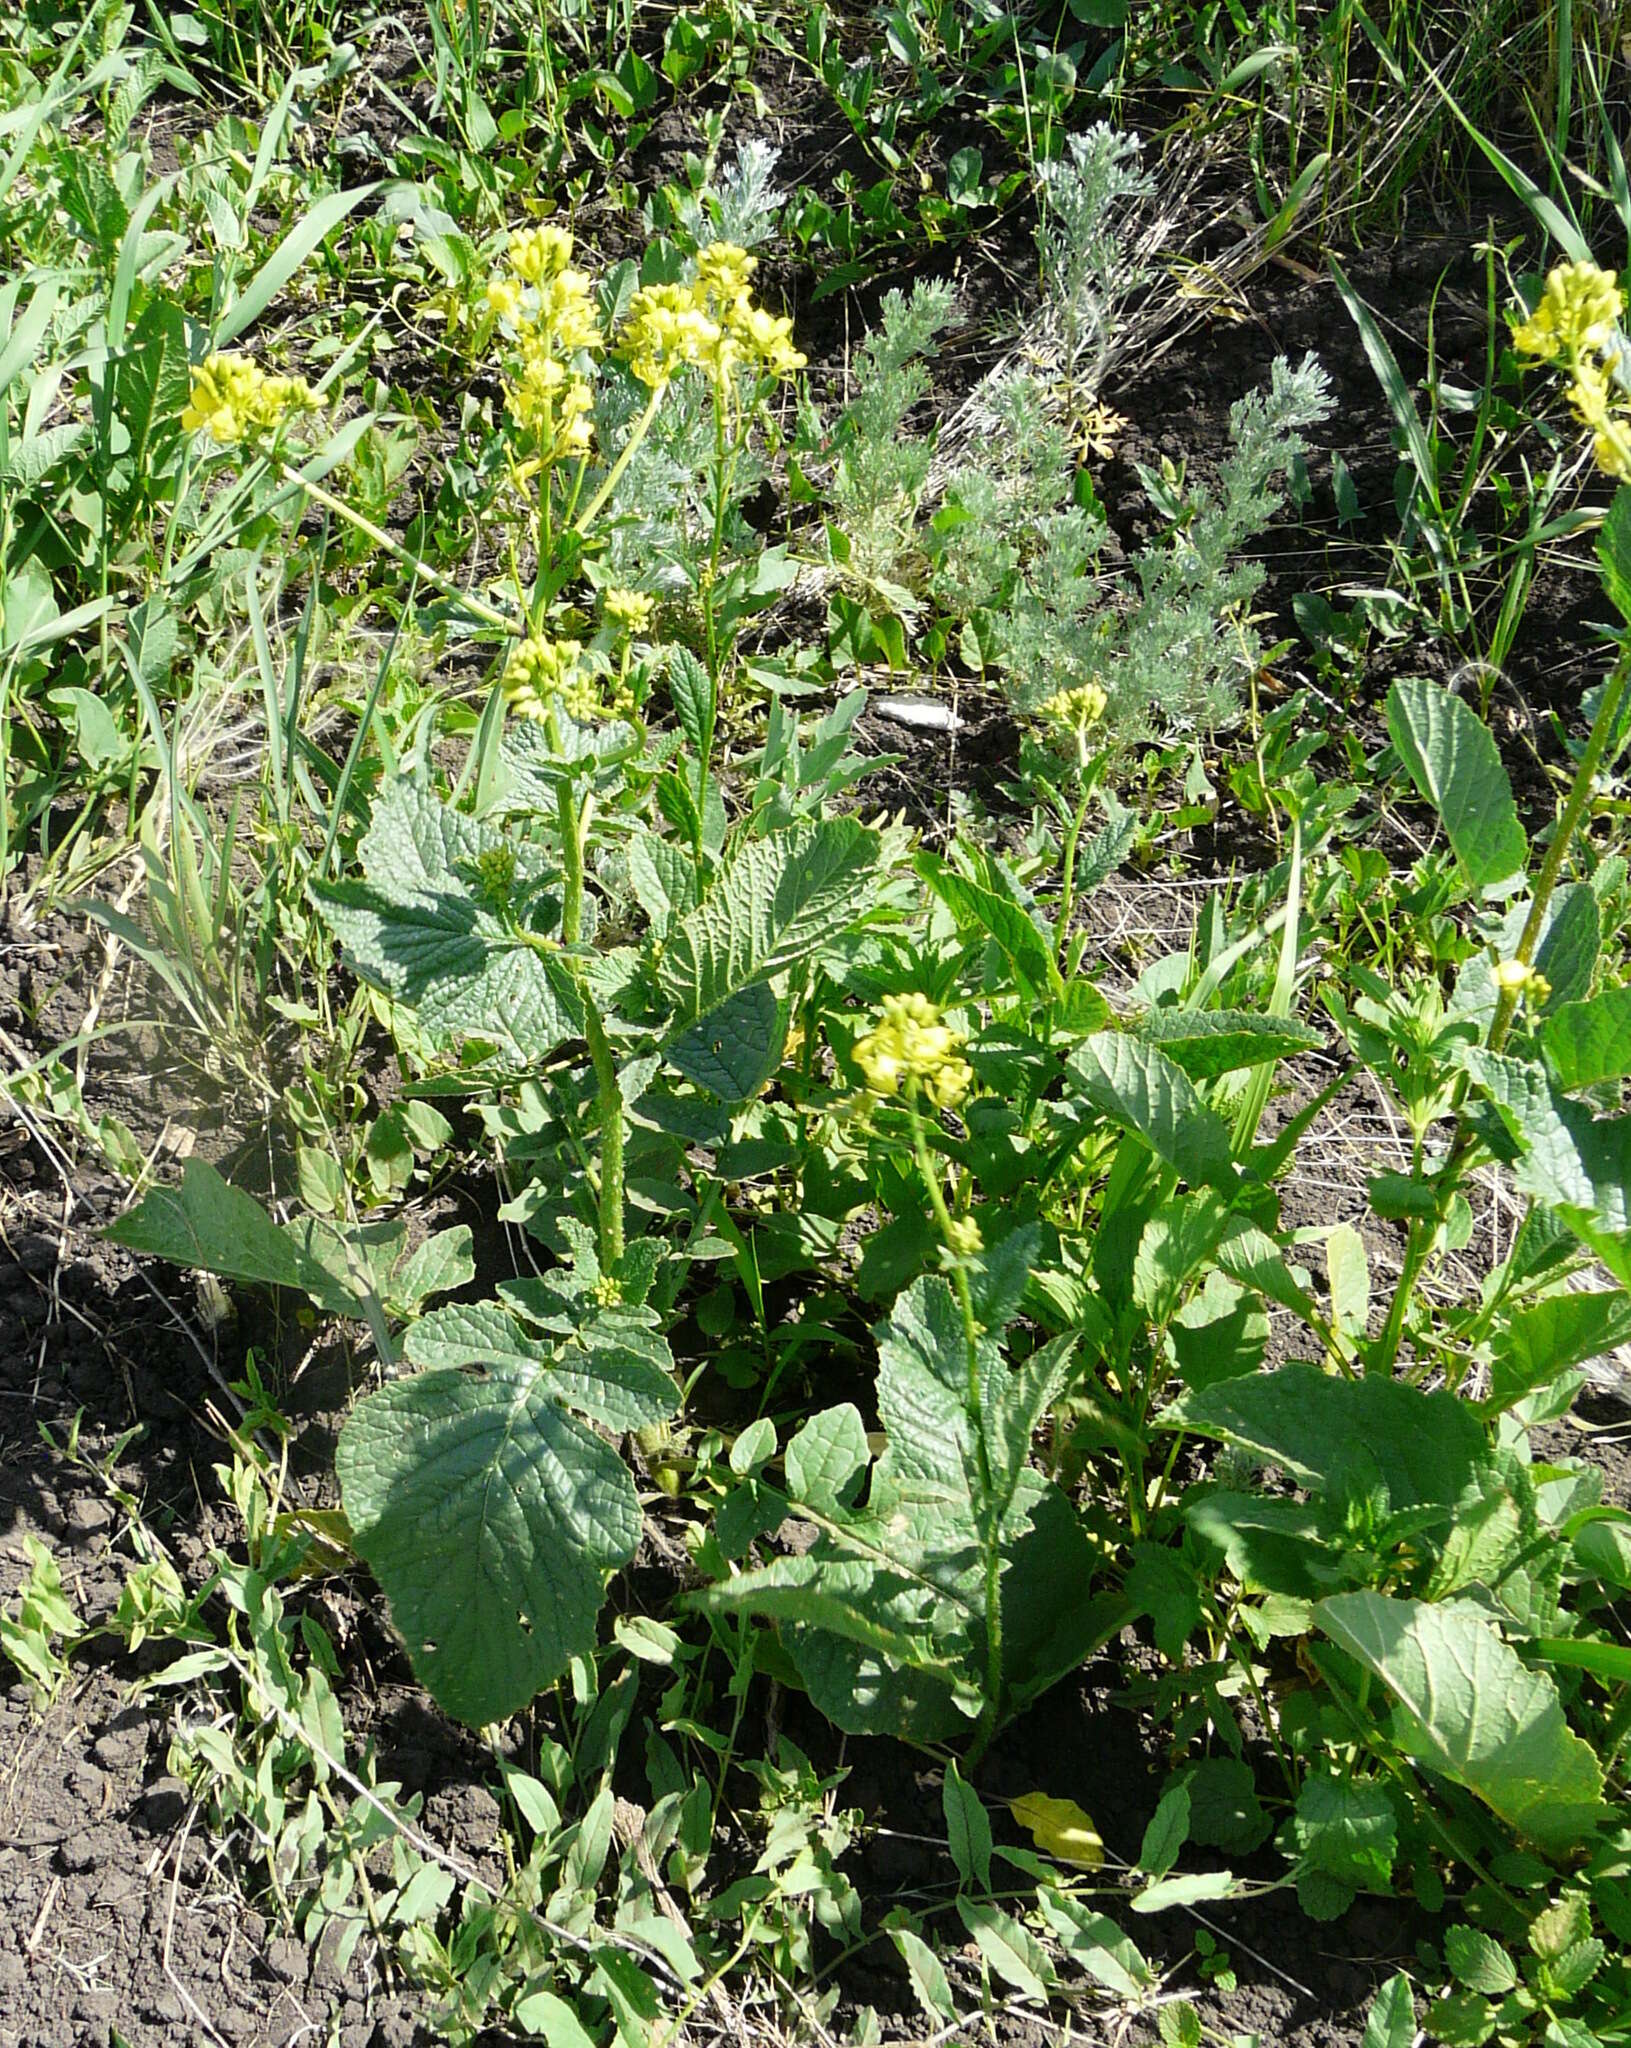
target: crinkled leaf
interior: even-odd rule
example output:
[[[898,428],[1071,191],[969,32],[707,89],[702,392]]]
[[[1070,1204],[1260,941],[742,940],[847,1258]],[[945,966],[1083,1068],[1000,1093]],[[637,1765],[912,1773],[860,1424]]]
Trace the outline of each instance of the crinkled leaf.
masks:
[[[1546,1013],[1539,1030],[1540,1044],[1559,1090],[1567,1094],[1631,1075],[1631,985],[1604,991],[1588,1000],[1564,1003]]]
[[[1458,1501],[1488,1461],[1484,1429],[1464,1402],[1447,1392],[1428,1393],[1387,1378],[1342,1379],[1305,1364],[1292,1363],[1274,1372],[1235,1379],[1183,1394],[1158,1417],[1163,1426],[1184,1428],[1221,1440],[1286,1468],[1301,1486],[1320,1487],[1349,1458],[1353,1445],[1364,1445],[1386,1476],[1393,1508]]]
[[[638,1545],[642,1518],[631,1475],[615,1449],[561,1407],[557,1376],[544,1364],[522,1360],[492,1366],[483,1374],[437,1367],[391,1383],[357,1404],[341,1432],[336,1463],[354,1544],[385,1590],[416,1675],[449,1714],[478,1728],[518,1712],[576,1656],[591,1652],[608,1575],[629,1561]]]
[[[1314,1610],[1319,1626],[1393,1692],[1403,1711],[1395,1717],[1395,1739],[1430,1768],[1464,1786],[1548,1854],[1562,1854],[1589,1835],[1601,1812],[1602,1772],[1589,1746],[1570,1730],[1555,1686],[1546,1672],[1529,1669],[1488,1623],[1466,1608],[1391,1598],[1365,1591],[1331,1596]]]
[[[1132,1028],[1139,1039],[1156,1046],[1193,1080],[1202,1080],[1318,1049],[1326,1042],[1323,1033],[1294,1019],[1238,1010],[1190,1011],[1168,1007],[1152,1009]]]
[[[515,862],[511,894],[518,896],[543,878],[539,855],[409,785],[396,785],[381,798],[359,851],[365,880],[314,886],[314,894],[355,971],[413,1009],[426,1034],[444,1043],[467,1037],[484,1038],[532,1061],[582,1031],[582,1002],[572,968],[546,937],[514,930],[479,879],[478,862]]]
[[[1308,1777],[1299,1794],[1292,1824],[1292,1837],[1303,1865],[1355,1890],[1388,1892],[1397,1845],[1397,1815],[1385,1787],[1374,1781],[1361,1781],[1322,1771]]]
[[[860,919],[871,903],[880,853],[879,836],[849,817],[797,825],[742,844],[711,886],[705,899],[674,926],[660,959],[658,977],[675,1013],[676,1036],[756,981],[766,980],[817,953]]]
[[[1389,735],[1417,789],[1436,808],[1458,860],[1474,886],[1482,890],[1522,871],[1529,851],[1508,778],[1493,736],[1476,714],[1453,693],[1417,678],[1400,678],[1390,688],[1386,707]]]
[[[405,1355],[415,1365],[431,1369],[503,1365],[546,1373],[552,1397],[610,1429],[633,1430],[657,1423],[673,1413],[679,1403],[667,1345],[656,1331],[637,1321],[622,1327],[609,1313],[588,1319],[565,1346],[542,1343],[528,1336],[518,1321],[495,1303],[449,1305],[419,1318],[405,1339]]]
[[[683,1076],[727,1102],[742,1102],[760,1092],[780,1065],[786,1040],[789,1011],[767,982],[760,981],[739,990],[669,1042],[665,1048],[666,1060]]]
[[[1468,1990],[1499,1997],[1514,1988],[1518,1980],[1514,1963],[1500,1944],[1485,1931],[1465,1924],[1458,1924],[1446,1929],[1444,1937],[1445,1960],[1457,1981]]]
[[[1105,1117],[1141,1138],[1153,1152],[1194,1186],[1224,1181],[1232,1175],[1230,1135],[1222,1120],[1201,1100],[1187,1074],[1160,1050],[1125,1032],[1104,1032],[1087,1039],[1070,1058],[1069,1067],[1091,1105]]]

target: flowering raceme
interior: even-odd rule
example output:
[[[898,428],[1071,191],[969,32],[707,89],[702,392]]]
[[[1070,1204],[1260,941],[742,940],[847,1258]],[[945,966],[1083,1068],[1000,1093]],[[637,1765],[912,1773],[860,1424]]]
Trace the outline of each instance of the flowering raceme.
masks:
[[[604,338],[588,275],[572,268],[573,238],[566,230],[548,224],[512,234],[505,250],[505,271],[490,280],[485,291],[485,307],[516,335],[521,350],[520,376],[506,388],[506,402],[513,417],[535,437],[540,458],[547,464],[586,456],[592,441],[592,387],[573,360],[603,346]]]
[[[920,1093],[937,1109],[952,1110],[964,1099],[973,1080],[972,1069],[960,1055],[961,1035],[943,1021],[939,1008],[920,992],[885,997],[881,1022],[857,1041],[853,1053],[870,1093],[884,1098],[901,1092]]]
[[[736,244],[716,242],[699,253],[696,278],[690,285],[674,283],[643,287],[634,294],[618,345],[634,375],[654,390],[662,388],[687,364],[703,368],[723,386],[739,365],[765,377],[786,378],[805,366],[807,358],[792,345],[790,320],[754,305],[749,286],[757,260]]]
[[[276,431],[296,415],[321,409],[321,401],[304,378],[266,374],[252,358],[238,353],[214,353],[192,371],[188,403],[180,418],[187,431],[207,431],[219,445],[230,446]]]
[[[502,685],[506,705],[517,717],[540,720],[547,716],[551,696],[564,696],[574,683],[583,649],[580,642],[569,639],[553,640],[537,633],[520,642],[511,652],[503,672]]]
[[[1511,327],[1513,351],[1535,363],[1549,364],[1571,377],[1566,395],[1580,423],[1592,432],[1594,459],[1605,473],[1619,480],[1631,480],[1631,404],[1619,370],[1625,343],[1619,324],[1624,299],[1615,274],[1588,262],[1561,264],[1549,272],[1534,312]]]

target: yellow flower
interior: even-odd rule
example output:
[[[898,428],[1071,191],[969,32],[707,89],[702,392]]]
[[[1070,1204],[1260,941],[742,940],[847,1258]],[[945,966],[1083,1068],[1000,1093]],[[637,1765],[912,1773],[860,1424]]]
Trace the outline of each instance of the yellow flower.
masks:
[[[1084,455],[1089,453],[1108,461],[1114,454],[1116,439],[1127,430],[1127,419],[1111,408],[1095,401],[1085,409],[1079,420],[1080,444]]]
[[[1065,731],[1084,733],[1102,719],[1108,703],[1106,691],[1094,682],[1058,692],[1040,706],[1040,715],[1047,723]]]
[[[902,1092],[921,1092],[937,1109],[952,1110],[962,1101],[973,1081],[973,1071],[959,1053],[963,1038],[942,1020],[940,1009],[921,993],[885,997],[881,1021],[857,1042],[853,1053],[870,1093],[884,1098]]]
[[[529,350],[524,357],[522,373],[518,383],[506,392],[508,409],[519,424],[535,434],[541,459],[549,463],[587,454],[593,438],[591,384],[542,350]]]
[[[654,390],[665,386],[686,365],[704,365],[718,371],[725,331],[699,304],[695,287],[672,283],[642,287],[633,294],[619,344],[634,376]]]
[[[610,588],[603,593],[602,609],[605,620],[625,635],[641,634],[649,627],[654,611],[654,600],[649,594],[621,588]]]
[[[281,428],[295,414],[319,410],[322,402],[303,378],[266,374],[252,358],[238,353],[214,353],[192,371],[188,404],[182,414],[182,425],[189,431],[207,431],[219,445],[232,445]]]
[[[1552,991],[1550,981],[1531,965],[1514,958],[1502,960],[1495,965],[1495,978],[1499,989],[1504,993],[1517,995],[1520,1000],[1542,1005],[1550,998]]]
[[[485,301],[487,308],[501,318],[513,321],[518,318],[522,305],[522,288],[514,279],[509,277],[496,277],[488,282],[485,293]]]
[[[1617,274],[1589,263],[1562,263],[1549,273],[1533,315],[1512,327],[1511,343],[1516,352],[1540,361],[1575,360],[1587,352],[1600,352],[1612,344],[1619,321],[1623,298],[1617,286]]]
[[[736,244],[719,240],[703,249],[697,258],[697,284],[701,292],[726,308],[748,297],[750,278],[757,267],[757,259]]]
[[[776,316],[743,300],[733,308],[728,318],[728,330],[737,342],[744,356],[764,373],[781,378],[789,377],[807,365],[807,357],[792,345],[792,321],[784,316]]]
[[[541,720],[547,715],[549,697],[562,694],[574,681],[582,649],[580,642],[569,639],[555,641],[536,633],[519,643],[511,652],[503,674],[502,687],[507,707],[519,718]]]
[[[506,247],[505,260],[518,277],[530,284],[537,284],[546,278],[566,270],[572,256],[574,244],[572,234],[556,226],[548,224],[511,233]]]
[[[585,273],[568,268],[550,274],[538,285],[538,308],[533,324],[540,339],[562,354],[601,347],[604,340],[599,317],[593,301],[591,281]]]

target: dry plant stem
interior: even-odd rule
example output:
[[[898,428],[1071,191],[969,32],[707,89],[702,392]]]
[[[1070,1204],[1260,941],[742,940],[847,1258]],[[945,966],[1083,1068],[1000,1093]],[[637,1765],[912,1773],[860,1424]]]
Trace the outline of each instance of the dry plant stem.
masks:
[[[1530,907],[1514,957],[1522,967],[1532,967],[1548,910],[1573,841],[1589,809],[1594,781],[1617,726],[1631,675],[1631,640],[1629,636],[1603,687],[1597,710],[1562,813],[1537,876]],[[1434,1216],[1412,1222],[1402,1267],[1386,1325],[1368,1369],[1380,1373],[1393,1372],[1410,1300],[1476,1144],[1472,1128],[1462,1119],[1439,1177]],[[1500,1053],[1509,1037],[1521,997],[1521,987],[1501,990],[1487,1043],[1489,1051]]]
[[[911,1093],[907,1098],[914,1153],[942,1239],[953,1258],[951,1278],[963,1325],[967,1381],[967,1404],[972,1427],[977,1475],[982,1496],[981,1537],[984,1553],[986,1639],[987,1643],[985,1701],[967,1758],[970,1769],[979,1762],[995,1730],[1001,1703],[1003,1675],[1000,1570],[1000,1516],[997,1512],[984,1424],[978,1353],[979,1327],[974,1311],[965,1260],[955,1253],[952,1222],[928,1147],[915,1100]]]

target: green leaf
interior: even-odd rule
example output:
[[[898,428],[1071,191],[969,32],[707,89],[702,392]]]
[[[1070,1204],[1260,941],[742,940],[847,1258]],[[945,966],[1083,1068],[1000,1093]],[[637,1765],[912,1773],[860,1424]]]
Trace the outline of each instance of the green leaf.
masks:
[[[1258,1798],[1252,1767],[1241,1759],[1224,1755],[1204,1759],[1185,1781],[1191,1799],[1190,1839],[1201,1845],[1240,1855],[1248,1854],[1263,1842],[1271,1826]]]
[[[1631,985],[1603,991],[1589,1000],[1564,1003],[1545,1014],[1539,1029],[1540,1044],[1558,1088],[1566,1094],[1625,1078],[1631,1071]]]
[[[937,1955],[920,1936],[908,1928],[894,1927],[889,1930],[891,1938],[906,1965],[917,2000],[931,2018],[952,2021],[956,2019],[956,2010],[946,1973]]]
[[[572,2008],[556,1994],[546,1989],[524,1993],[515,2005],[512,2017],[517,2025],[544,2043],[546,2048],[595,2048],[594,2037],[585,2030]]]
[[[1529,853],[1508,778],[1492,735],[1476,714],[1453,693],[1419,679],[1401,678],[1391,686],[1386,703],[1389,734],[1418,790],[1437,810],[1456,856],[1475,887],[1488,888],[1522,871]]]
[[[1180,1784],[1164,1793],[1145,1831],[1138,1860],[1138,1868],[1153,1878],[1163,1877],[1172,1868],[1189,1836],[1191,1802],[1188,1790]]]
[[[794,1435],[786,1447],[785,1464],[789,1487],[798,1502],[836,1512],[849,1504],[870,1461],[864,1422],[854,1404],[846,1404],[811,1417]]]
[[[1154,1972],[1134,1943],[1108,1916],[1094,1911],[1086,1902],[1051,1886],[1040,1887],[1036,1901],[1049,1928],[1070,1958],[1119,1998],[1137,2001],[1154,1981]]]
[[[633,1558],[643,1519],[632,1479],[617,1451],[561,1405],[583,1391],[541,1362],[528,1359],[492,1365],[482,1375],[442,1366],[393,1382],[358,1403],[342,1429],[335,1461],[354,1546],[381,1581],[416,1675],[446,1712],[476,1728],[494,1723],[523,1708],[574,1657],[591,1653],[608,1575]]]
[[[299,1289],[328,1311],[353,1317],[360,1313],[358,1297],[289,1234],[278,1227],[252,1197],[227,1183],[213,1167],[196,1158],[186,1161],[179,1188],[155,1188],[107,1230],[108,1239],[127,1248],[234,1280]]]
[[[1205,1080],[1322,1048],[1325,1034],[1295,1020],[1236,1010],[1190,1011],[1168,1007],[1151,1010],[1132,1027],[1135,1037],[1158,1048],[1193,1080]]]
[[[415,1311],[435,1294],[452,1292],[476,1279],[472,1231],[467,1224],[437,1232],[425,1239],[394,1274],[391,1283],[392,1299]]]
[[[359,851],[366,881],[314,886],[313,893],[357,973],[413,1008],[426,1035],[445,1044],[466,1037],[486,1038],[526,1060],[538,1059],[583,1029],[582,999],[571,965],[546,934],[530,932],[505,910],[503,897],[521,898],[545,878],[540,855],[413,787],[399,782],[382,795]],[[513,864],[514,880],[503,887],[482,882],[483,864],[500,872]]]
[[[1622,484],[1617,490],[1598,534],[1597,549],[1605,591],[1625,620],[1631,623],[1631,489]]]
[[[1149,1914],[1228,1897],[1235,1883],[1232,1872],[1224,1871],[1187,1873],[1163,1878],[1145,1887],[1130,1899],[1131,1910],[1141,1914]]]
[[[1543,1008],[1547,1011],[1575,1003],[1588,993],[1600,952],[1601,926],[1597,897],[1591,886],[1582,882],[1559,889],[1552,899],[1545,928],[1535,955],[1534,966],[1551,987]]]
[[[667,1061],[686,1078],[727,1102],[743,1102],[760,1092],[780,1065],[785,1047],[789,1014],[787,1003],[779,1001],[768,982],[760,981],[741,989],[665,1045]]]
[[[502,1365],[549,1368],[558,1397],[602,1426],[619,1431],[649,1427],[673,1413],[678,1403],[670,1350],[645,1313],[613,1308],[588,1315],[557,1348],[529,1338],[516,1319],[494,1303],[450,1305],[421,1317],[408,1332],[404,1349],[408,1361],[423,1367],[448,1368]]]
[[[214,328],[213,345],[222,350],[265,312],[272,301],[324,239],[348,215],[379,188],[377,182],[350,190],[328,194],[302,215],[260,267],[241,296],[226,309]]]
[[[1495,2032],[1494,2012],[1486,2000],[1476,1994],[1463,1992],[1438,1999],[1429,2005],[1425,2017],[1425,2027],[1428,2035],[1448,2048],[1480,2048]]]
[[[1233,1175],[1230,1135],[1222,1120],[1202,1101],[1185,1072],[1157,1048],[1122,1032],[1103,1032],[1088,1039],[1072,1055],[1067,1065],[1090,1103],[1102,1115],[1141,1138],[1155,1154],[1193,1185],[1222,1182]]]
[[[917,861],[918,871],[964,929],[978,930],[994,941],[1006,958],[1023,992],[1036,999],[1062,997],[1064,986],[1047,940],[1021,906],[1008,898],[972,882],[932,855],[922,854]]]
[[[1324,1769],[1306,1779],[1298,1797],[1291,1833],[1302,1864],[1349,1889],[1388,1893],[1397,1843],[1397,1818],[1392,1800],[1382,1784],[1345,1778]]]
[[[954,1864],[964,1885],[978,1885],[982,1891],[989,1890],[992,1837],[990,1822],[979,1796],[967,1782],[954,1761],[948,1764],[943,1783],[943,1807],[948,1833],[948,1843]]]
[[[1590,1747],[1570,1730],[1555,1686],[1547,1673],[1529,1669],[1488,1623],[1461,1607],[1395,1599],[1366,1590],[1321,1601],[1314,1612],[1319,1626],[1392,1692],[1403,1711],[1395,1717],[1395,1739],[1425,1765],[1467,1788],[1548,1854],[1561,1855],[1591,1834],[1601,1811],[1602,1777]]]
[[[1519,1151],[1512,1175],[1518,1189],[1550,1206],[1571,1231],[1588,1245],[1624,1286],[1631,1287],[1631,1116],[1595,1118],[1587,1104],[1558,1096],[1540,1065],[1477,1047],[1464,1048],[1461,1062],[1494,1106]]]
[[[675,1038],[714,1013],[750,984],[767,980],[814,956],[859,921],[873,901],[880,850],[879,836],[848,817],[795,826],[743,844],[715,880],[704,901],[676,923],[659,960],[659,979],[675,1013]]]
[[[671,697],[682,732],[699,759],[706,763],[711,753],[716,711],[716,693],[708,669],[691,650],[682,646],[671,646],[667,651],[667,672]]]
[[[1621,1290],[1554,1294],[1510,1313],[1494,1333],[1491,1389],[1485,1408],[1498,1413],[1538,1387],[1549,1384],[1565,1371],[1631,1341],[1631,1297]]]
[[[1020,1923],[988,1899],[974,1899],[960,1893],[956,1902],[959,1915],[987,1965],[996,1975],[1022,1995],[1045,2003],[1052,1971],[1040,1946]]]
[[[1458,1982],[1469,1991],[1500,1997],[1515,1987],[1518,1980],[1514,1964],[1500,1944],[1484,1931],[1465,1924],[1458,1924],[1446,1929],[1443,1946],[1447,1965]]]
[[[1377,1993],[1367,2017],[1361,2048],[1412,2048],[1416,2037],[1416,2014],[1413,1994],[1409,1978],[1401,1972],[1388,1979]]]
[[[1157,1418],[1162,1426],[1190,1429],[1250,1452],[1264,1462],[1282,1465],[1299,1485],[1317,1489],[1350,1460],[1355,1445],[1365,1447],[1385,1475],[1394,1509],[1422,1503],[1454,1503],[1470,1488],[1489,1461],[1484,1429],[1464,1402],[1446,1391],[1428,1393],[1387,1378],[1344,1379],[1295,1361],[1274,1372],[1232,1380],[1183,1394]]]

